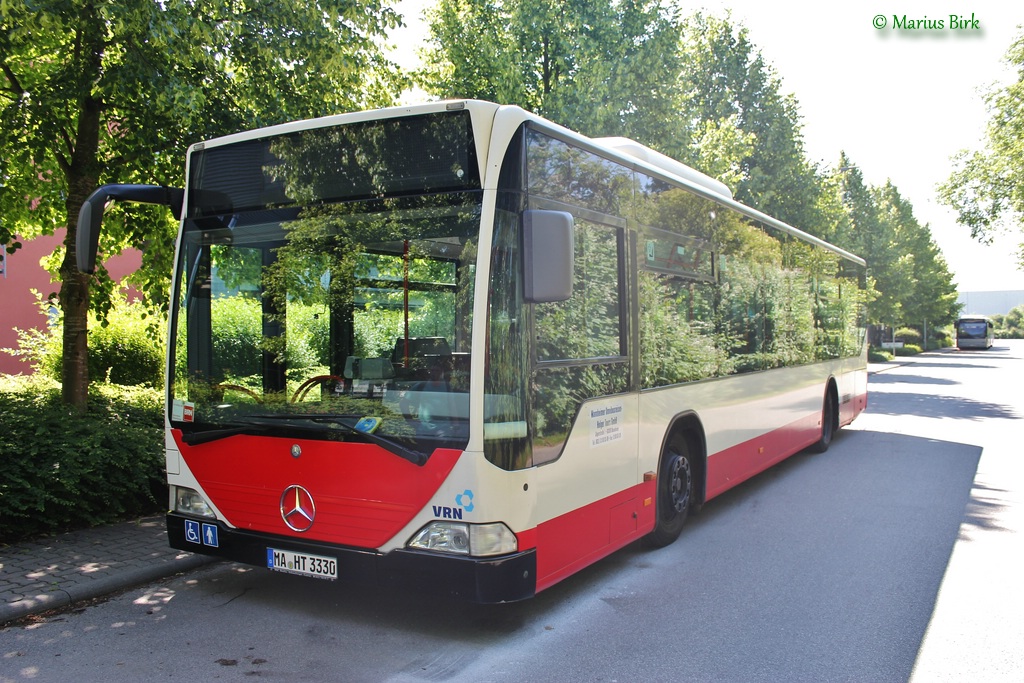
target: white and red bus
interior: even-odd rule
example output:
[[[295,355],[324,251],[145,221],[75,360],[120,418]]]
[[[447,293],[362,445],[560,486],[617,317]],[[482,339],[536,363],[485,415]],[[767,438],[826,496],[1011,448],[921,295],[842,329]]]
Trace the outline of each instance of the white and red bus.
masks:
[[[166,468],[170,494],[168,529],[172,547],[296,574],[347,581],[396,582],[486,603],[526,599],[635,540],[666,546],[678,536],[687,515],[726,490],[804,448],[821,449],[867,405],[863,260],[734,201],[725,186],[628,139],[589,139],[517,108],[476,101],[450,101],[302,121],[220,138],[190,147],[185,189],[121,185],[102,186],[82,208],[79,231],[80,269],[92,272],[103,206],[111,199],[167,204],[180,216],[167,363]]]

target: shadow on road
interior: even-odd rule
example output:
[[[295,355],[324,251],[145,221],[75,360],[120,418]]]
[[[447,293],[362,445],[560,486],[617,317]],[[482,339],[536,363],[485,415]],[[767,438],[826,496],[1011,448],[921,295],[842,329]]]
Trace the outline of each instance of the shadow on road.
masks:
[[[678,663],[679,680],[819,680],[838,677],[850,680],[907,680],[931,616],[939,586],[962,524],[987,525],[992,512],[984,498],[971,495],[981,447],[890,433],[844,430],[825,455],[800,453],[710,502],[674,545],[653,552],[634,544],[526,602],[499,606],[477,606],[424,594],[314,581],[235,566],[217,569],[185,590],[213,593],[227,588],[222,600],[248,602],[278,616],[283,624],[312,623],[324,634],[371,631],[390,634],[387,639],[442,643],[450,660],[442,671],[453,681],[496,648],[528,647],[541,637],[574,640],[585,636],[587,619],[596,616],[623,620],[618,646],[631,657],[654,658],[677,642],[671,630],[642,630],[637,624],[687,616],[699,623],[687,636],[685,662]],[[568,651],[563,653],[583,679],[629,677],[629,658],[609,668]],[[414,657],[407,674],[438,673],[436,657]],[[370,661],[374,652],[344,655]],[[541,671],[523,670],[521,681]],[[564,630],[570,627],[584,630],[571,635]]]
[[[969,398],[921,392],[917,393],[904,391],[887,393],[881,391],[869,394],[868,413],[898,416],[908,415],[975,422],[993,418],[1016,419],[1021,417],[1018,411],[1004,403],[981,401]],[[870,386],[888,383],[872,376]],[[898,382],[908,384],[915,382]]]

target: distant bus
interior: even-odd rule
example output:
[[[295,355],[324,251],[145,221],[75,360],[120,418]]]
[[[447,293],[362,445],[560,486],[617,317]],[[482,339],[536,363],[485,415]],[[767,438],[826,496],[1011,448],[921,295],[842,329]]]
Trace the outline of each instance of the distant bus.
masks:
[[[987,316],[962,316],[956,324],[957,348],[962,349],[986,349],[991,348],[994,342],[994,324]]]
[[[388,582],[487,603],[526,599],[639,538],[659,547],[672,542],[700,505],[803,448],[823,449],[866,407],[865,261],[733,200],[725,186],[628,139],[589,139],[515,107],[461,100],[335,116],[233,135],[190,147],[185,188],[104,186],[83,206],[78,249],[82,271],[93,270],[98,226],[107,199],[167,203],[181,219],[170,319],[167,395],[166,470],[171,493],[168,532],[171,546],[308,577]]]

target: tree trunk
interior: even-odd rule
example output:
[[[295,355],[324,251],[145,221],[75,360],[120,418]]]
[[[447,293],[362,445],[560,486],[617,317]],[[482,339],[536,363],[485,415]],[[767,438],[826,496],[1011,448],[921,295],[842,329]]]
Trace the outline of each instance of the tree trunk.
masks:
[[[84,201],[98,185],[100,127],[101,123],[101,102],[93,94],[94,85],[101,78],[102,70],[104,25],[95,6],[88,2],[81,12],[76,42],[76,58],[81,61],[79,91],[79,113],[70,156],[64,167],[67,182],[65,254],[60,270],[61,281],[60,300],[63,316],[62,387],[63,402],[82,411],[86,409],[89,382],[88,353],[89,276],[78,271],[76,242],[78,211]]]
[[[69,227],[66,241],[67,251],[60,270],[61,276],[60,301],[63,314],[62,393],[62,398],[64,403],[82,410],[86,408],[89,378],[88,365],[88,325],[89,293],[88,276],[78,272],[75,262],[74,231]]]
[[[68,173],[68,195],[66,203],[67,218],[65,242],[65,255],[60,270],[61,283],[60,302],[63,314],[62,391],[63,402],[82,411],[86,408],[89,379],[88,362],[88,345],[89,277],[77,269],[77,250],[76,246],[78,210],[97,185],[97,174],[90,169],[95,168],[99,134],[99,122],[98,107],[87,107],[80,111],[76,153]],[[79,164],[79,150],[84,151],[83,140],[91,140],[92,152],[90,160],[84,160]]]

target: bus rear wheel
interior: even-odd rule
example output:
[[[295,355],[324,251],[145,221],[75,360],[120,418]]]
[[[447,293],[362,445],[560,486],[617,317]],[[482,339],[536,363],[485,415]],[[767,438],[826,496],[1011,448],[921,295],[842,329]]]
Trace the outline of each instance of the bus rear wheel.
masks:
[[[656,513],[657,517],[655,528],[645,539],[646,544],[652,547],[664,547],[675,541],[680,534],[689,514],[694,492],[692,455],[686,438],[678,433],[670,439],[661,457],[657,482]]]

